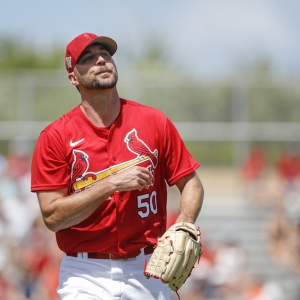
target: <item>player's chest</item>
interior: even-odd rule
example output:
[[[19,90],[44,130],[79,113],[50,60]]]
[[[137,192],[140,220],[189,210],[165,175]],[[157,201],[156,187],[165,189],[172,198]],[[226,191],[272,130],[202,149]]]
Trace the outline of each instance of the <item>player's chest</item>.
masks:
[[[157,133],[151,134],[149,130],[144,126],[135,128],[130,127],[119,129],[113,128],[104,134],[98,134],[91,132],[86,132],[82,130],[78,130],[70,133],[66,136],[66,158],[69,165],[80,164],[94,171],[105,169],[117,165],[121,168],[127,168],[133,165],[152,165],[154,169],[158,163],[160,151],[160,145]]]

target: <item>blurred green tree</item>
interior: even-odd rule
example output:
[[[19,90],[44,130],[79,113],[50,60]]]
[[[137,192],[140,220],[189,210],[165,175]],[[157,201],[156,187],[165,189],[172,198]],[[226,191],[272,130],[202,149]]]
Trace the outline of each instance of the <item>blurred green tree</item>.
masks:
[[[53,46],[53,48],[47,51],[38,50],[37,48],[26,42],[21,39],[12,38],[8,38],[2,37],[0,40],[0,69],[57,69],[63,67],[63,56],[64,52],[62,47],[58,45]]]

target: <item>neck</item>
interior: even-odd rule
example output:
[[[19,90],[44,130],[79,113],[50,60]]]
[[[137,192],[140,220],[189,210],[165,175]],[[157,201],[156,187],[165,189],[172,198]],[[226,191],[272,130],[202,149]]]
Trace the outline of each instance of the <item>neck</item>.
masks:
[[[115,121],[119,114],[120,110],[120,101],[118,93],[116,89],[100,92],[98,91],[89,91],[89,93],[85,93],[81,94],[82,101],[81,108],[83,112],[92,123],[99,127],[107,127],[111,125]]]

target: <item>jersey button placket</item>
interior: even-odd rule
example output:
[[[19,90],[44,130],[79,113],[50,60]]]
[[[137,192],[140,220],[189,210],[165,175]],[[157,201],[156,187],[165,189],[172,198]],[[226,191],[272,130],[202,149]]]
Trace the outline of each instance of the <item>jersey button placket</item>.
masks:
[[[113,125],[110,130],[110,132],[108,136],[108,140],[107,147],[108,156],[112,165],[114,165],[117,160],[116,156],[113,153],[114,150],[113,149],[111,143],[112,145],[112,138],[114,130]]]

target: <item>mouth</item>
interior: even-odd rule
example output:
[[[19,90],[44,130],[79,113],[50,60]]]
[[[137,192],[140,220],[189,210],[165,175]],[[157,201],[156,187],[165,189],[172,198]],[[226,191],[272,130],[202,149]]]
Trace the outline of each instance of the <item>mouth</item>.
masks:
[[[103,70],[99,72],[95,72],[95,75],[104,74],[109,74],[112,72],[108,70]]]

